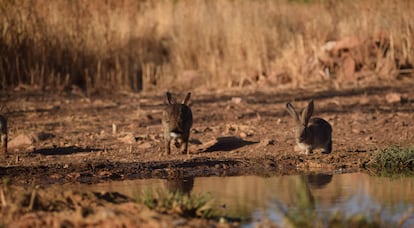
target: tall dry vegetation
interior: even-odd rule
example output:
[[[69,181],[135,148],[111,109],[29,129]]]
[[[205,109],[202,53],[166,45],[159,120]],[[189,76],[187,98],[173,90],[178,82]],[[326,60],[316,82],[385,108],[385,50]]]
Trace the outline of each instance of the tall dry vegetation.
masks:
[[[357,37],[364,39],[381,34],[389,41],[389,52],[371,69],[378,78],[394,78],[398,73],[399,64],[412,65],[414,57],[414,20],[414,2],[407,0],[388,0],[379,2],[374,0],[354,1],[299,1],[265,0],[258,1],[204,0],[162,0],[158,1],[116,0],[57,0],[53,1],[39,0],[0,0],[0,86],[3,90],[22,85],[34,86],[44,89],[65,89],[76,85],[88,91],[101,89],[137,91],[168,86],[225,86],[237,84],[244,78],[263,75],[275,77],[274,83],[290,83],[297,86],[308,80],[323,80],[313,68],[319,68],[318,53],[327,40],[339,40],[345,37]],[[379,65],[383,66],[389,64],[387,70],[378,70]]]

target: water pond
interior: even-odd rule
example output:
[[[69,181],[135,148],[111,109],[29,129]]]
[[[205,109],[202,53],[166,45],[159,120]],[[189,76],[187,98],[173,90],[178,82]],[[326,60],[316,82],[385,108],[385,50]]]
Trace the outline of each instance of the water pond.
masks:
[[[306,208],[322,216],[327,213],[341,212],[347,216],[358,214],[363,214],[369,217],[377,215],[388,221],[397,222],[408,212],[414,212],[414,177],[382,177],[369,175],[365,173],[331,174],[317,174],[265,177],[253,176],[213,177],[205,177],[171,180],[156,179],[134,180],[118,182],[112,182],[90,185],[80,185],[75,188],[86,191],[103,191],[118,192],[133,197],[146,190],[150,189],[179,190],[186,193],[197,194],[209,192],[216,208],[222,216],[243,218],[246,222],[245,227],[253,227],[255,223],[261,221],[265,218],[282,225],[284,221],[283,211],[294,209]],[[411,213],[404,227],[414,226],[414,218]]]

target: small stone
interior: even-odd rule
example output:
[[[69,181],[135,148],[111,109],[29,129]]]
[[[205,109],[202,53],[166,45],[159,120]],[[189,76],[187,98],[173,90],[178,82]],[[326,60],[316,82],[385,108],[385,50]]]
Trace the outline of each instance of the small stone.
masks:
[[[401,94],[392,92],[387,94],[386,94],[385,98],[388,103],[394,103],[401,102],[401,96],[402,98]]]
[[[244,132],[242,132],[239,134],[240,138],[246,138],[247,136],[248,135]]]
[[[34,137],[30,135],[23,134],[19,134],[19,135],[15,137],[11,140],[8,143],[8,147],[11,148],[21,147],[23,146],[32,145],[35,141]]]
[[[360,133],[360,130],[355,128],[352,128],[351,132],[355,134],[356,134]]]
[[[242,102],[242,98],[240,97],[232,97],[231,101],[236,104],[240,104]]]

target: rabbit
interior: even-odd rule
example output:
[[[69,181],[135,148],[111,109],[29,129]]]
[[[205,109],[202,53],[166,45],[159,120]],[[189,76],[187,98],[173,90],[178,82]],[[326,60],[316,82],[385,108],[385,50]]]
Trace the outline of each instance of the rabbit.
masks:
[[[186,96],[182,103],[177,103],[170,92],[166,92],[167,103],[168,101],[167,107],[163,110],[162,122],[164,130],[165,150],[166,154],[170,154],[170,144],[173,139],[174,141],[174,145],[178,148],[182,148],[184,143],[184,147],[181,153],[185,154],[185,153],[189,154],[188,149],[188,143],[190,134],[190,130],[192,126],[193,122],[193,118],[191,108],[188,106],[191,95],[190,91]]]
[[[0,116],[0,153],[5,154],[7,153],[7,122],[5,117],[1,115]]]
[[[294,118],[295,124],[295,137],[297,145],[300,147],[302,153],[307,155],[312,152],[313,148],[323,148],[322,153],[330,154],[332,150],[332,128],[330,124],[325,120],[321,118],[315,117],[311,118],[313,113],[314,105],[313,100],[310,100],[306,108],[303,109],[301,117],[297,112],[291,103],[286,103],[286,108],[290,115]]]

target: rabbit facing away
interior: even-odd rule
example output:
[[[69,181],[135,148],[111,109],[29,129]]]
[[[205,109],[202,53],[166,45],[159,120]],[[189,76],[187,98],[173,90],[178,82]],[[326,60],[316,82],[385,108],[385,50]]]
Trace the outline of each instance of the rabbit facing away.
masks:
[[[171,152],[170,146],[172,139],[176,148],[180,148],[183,154],[189,154],[188,149],[188,145],[190,133],[191,128],[193,123],[193,119],[192,112],[189,106],[188,106],[191,95],[190,91],[181,103],[176,103],[174,98],[170,92],[166,92],[167,103],[167,107],[163,110],[162,122],[164,130],[165,152],[169,155]]]
[[[286,103],[286,108],[289,114],[293,117],[295,124],[295,139],[297,144],[301,150],[301,152],[307,155],[312,152],[314,148],[321,148],[323,149],[322,153],[331,153],[332,149],[332,128],[330,124],[325,120],[321,118],[315,117],[311,118],[313,113],[314,107],[313,100],[310,100],[307,106],[302,111],[301,116],[297,113],[295,109],[291,103]]]
[[[1,115],[0,116],[0,153],[2,154],[6,154],[7,152],[7,122],[5,117]]]

